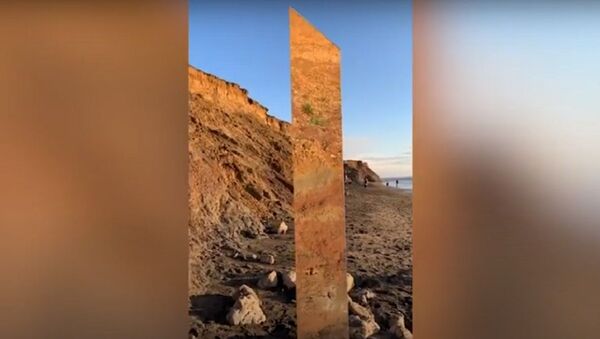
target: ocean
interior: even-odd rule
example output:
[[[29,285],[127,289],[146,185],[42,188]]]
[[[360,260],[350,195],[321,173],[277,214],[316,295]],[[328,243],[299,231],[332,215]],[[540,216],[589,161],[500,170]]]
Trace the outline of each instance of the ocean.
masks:
[[[389,187],[408,190],[412,190],[412,177],[395,177],[391,178],[382,178],[383,184],[389,183]],[[397,187],[396,185],[396,181],[398,181]]]

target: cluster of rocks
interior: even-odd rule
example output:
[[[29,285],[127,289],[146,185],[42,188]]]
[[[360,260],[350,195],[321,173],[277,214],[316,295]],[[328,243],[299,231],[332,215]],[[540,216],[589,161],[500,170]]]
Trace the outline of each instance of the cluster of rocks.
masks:
[[[349,333],[351,339],[363,339],[368,338],[379,332],[381,329],[380,325],[376,322],[374,313],[369,308],[369,301],[377,296],[375,293],[368,289],[363,289],[356,293],[359,302],[354,301],[349,295],[348,298],[349,324]],[[393,319],[389,332],[395,337],[399,339],[413,339],[412,333],[405,327],[404,317],[403,313],[399,313],[391,318]],[[349,273],[347,276],[347,287],[348,293],[354,286],[354,279]]]
[[[262,253],[258,254],[254,253],[245,253],[240,250],[234,250],[233,252],[233,258],[245,261],[263,263],[261,264],[274,265],[275,263],[275,255],[268,253]],[[272,232],[281,235],[285,235],[288,230],[288,226],[285,221],[281,221],[281,223],[276,227],[272,227]],[[227,248],[233,250],[233,245]]]
[[[261,307],[261,302],[257,294],[253,289],[246,285],[242,285],[233,296],[235,302],[233,306],[229,311],[226,318],[229,324],[234,325],[246,325],[263,323],[267,319]],[[282,287],[288,290],[293,290],[296,286],[296,273],[293,271],[282,271],[284,272],[271,271],[259,279],[257,283],[258,288],[267,290],[278,287]]]
[[[375,320],[374,314],[367,308],[354,301],[348,296],[349,323],[350,329],[350,338],[354,339],[363,338],[367,338],[378,332],[380,329],[380,327]]]
[[[239,259],[244,261],[257,262],[265,264],[271,265],[275,264],[275,257],[273,254],[265,253],[258,254],[252,253],[244,253],[237,251],[236,251],[233,256],[234,259]]]
[[[357,294],[359,302],[354,301],[348,294],[349,327],[350,339],[363,339],[368,338],[379,332],[381,329],[380,325],[376,322],[374,314],[369,308],[369,301],[377,296],[375,293],[367,289],[362,289]],[[261,307],[261,302],[256,292],[251,288],[246,285],[242,285],[234,294],[235,303],[227,315],[227,320],[230,325],[242,325],[261,324],[267,320],[266,316]],[[258,288],[266,290],[277,288],[284,288],[288,290],[293,290],[296,286],[296,272],[292,270],[279,272],[273,270],[260,278],[257,283]],[[413,339],[412,333],[406,328],[403,314],[399,313],[393,316],[389,331],[393,336],[399,339]],[[347,293],[354,287],[354,279],[351,274],[347,274]]]
[[[272,289],[278,287],[282,287],[288,290],[293,290],[296,286],[296,274],[293,270],[291,271],[281,271],[283,272],[272,271],[267,274],[258,280],[257,286],[262,289]]]

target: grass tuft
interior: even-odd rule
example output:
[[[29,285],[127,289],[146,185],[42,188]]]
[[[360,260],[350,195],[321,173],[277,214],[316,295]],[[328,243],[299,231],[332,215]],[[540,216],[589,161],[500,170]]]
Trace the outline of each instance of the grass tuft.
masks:
[[[324,122],[323,118],[314,112],[312,105],[309,103],[305,103],[302,107],[302,111],[309,116],[309,122],[311,125],[322,126],[323,126]]]

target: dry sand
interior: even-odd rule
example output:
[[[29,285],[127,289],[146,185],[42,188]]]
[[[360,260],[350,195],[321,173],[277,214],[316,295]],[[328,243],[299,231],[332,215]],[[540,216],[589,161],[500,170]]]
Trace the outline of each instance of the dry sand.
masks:
[[[371,338],[388,338],[389,320],[400,311],[406,315],[407,328],[412,329],[412,192],[373,184],[366,188],[353,184],[348,189],[346,200],[347,246],[348,270],[355,278],[355,286],[349,293],[354,300],[358,300],[357,294],[364,289],[372,290],[377,296],[369,301],[369,306],[381,328],[381,332]],[[272,270],[281,271],[292,269],[294,265],[293,222],[287,219],[289,230],[287,235],[270,234],[267,238],[245,239],[245,252],[250,253],[266,252],[275,254],[275,264],[271,265],[234,258],[235,249],[224,248],[222,257],[218,260],[216,268],[222,272],[223,280],[210,283],[206,294],[192,297],[190,314],[192,318],[191,338],[296,338],[295,304],[294,293],[278,288],[271,290],[261,290],[256,285],[259,278]],[[260,325],[232,326],[225,322],[226,313],[233,304],[232,294],[241,284],[247,284],[256,290],[262,302],[262,308],[268,320]]]

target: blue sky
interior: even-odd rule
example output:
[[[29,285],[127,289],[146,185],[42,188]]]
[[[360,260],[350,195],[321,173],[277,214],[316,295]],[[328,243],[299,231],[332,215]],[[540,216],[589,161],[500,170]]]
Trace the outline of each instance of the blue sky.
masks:
[[[250,96],[267,107],[272,115],[290,122],[290,91],[288,6],[292,6],[342,49],[342,97],[344,158],[365,160],[383,177],[412,175],[412,9],[410,1],[386,0],[317,1],[313,0],[288,1],[284,0],[191,0],[189,7],[190,18],[189,33],[189,59],[191,65],[247,88]]]

